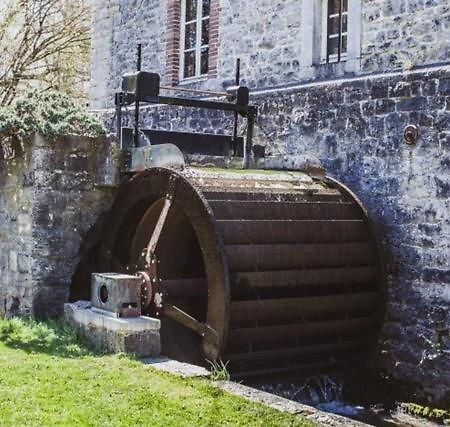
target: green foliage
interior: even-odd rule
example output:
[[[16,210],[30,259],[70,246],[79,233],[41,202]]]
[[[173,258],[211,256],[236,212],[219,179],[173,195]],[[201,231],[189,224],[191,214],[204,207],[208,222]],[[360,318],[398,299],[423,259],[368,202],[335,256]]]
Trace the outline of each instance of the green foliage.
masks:
[[[227,364],[228,366],[228,360],[225,364],[221,359],[214,361],[208,361],[211,367],[211,371],[210,376],[211,380],[216,381],[226,380],[230,380],[230,375],[228,371]]]
[[[39,92],[41,91],[32,91],[25,95],[15,100],[10,106],[6,107],[0,108],[0,140],[13,136],[22,139],[35,133],[39,133],[43,137],[49,140],[53,140],[62,135],[77,135],[90,137],[94,137],[105,134],[105,132],[98,119],[76,103],[69,97],[59,92],[55,91]]]
[[[427,418],[436,422],[443,423],[450,423],[450,412],[442,409],[432,408],[413,403],[401,403],[400,408],[406,412],[416,416]]]
[[[301,416],[283,413],[229,394],[212,386],[211,382],[204,379],[184,379],[154,370],[151,366],[121,355],[96,355],[83,348],[72,329],[64,325],[61,321],[40,323],[32,319],[0,320],[0,425],[11,426],[72,426],[76,425],[91,426],[217,426],[309,426],[314,425]]]
[[[51,320],[44,322],[39,322],[30,317],[6,319],[0,322],[0,341],[13,348],[21,349],[27,352],[43,352],[64,357],[77,357],[92,354],[87,348],[83,340],[79,338],[74,330],[61,319]]]

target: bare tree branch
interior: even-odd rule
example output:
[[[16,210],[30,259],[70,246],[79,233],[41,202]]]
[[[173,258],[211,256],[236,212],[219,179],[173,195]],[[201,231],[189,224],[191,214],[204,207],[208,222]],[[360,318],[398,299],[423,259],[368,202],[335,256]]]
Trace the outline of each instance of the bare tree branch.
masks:
[[[80,97],[87,96],[82,93],[89,74],[90,13],[88,0],[13,0],[3,0],[0,5],[0,105],[9,105],[18,93],[29,88],[40,88],[44,90],[52,88]]]

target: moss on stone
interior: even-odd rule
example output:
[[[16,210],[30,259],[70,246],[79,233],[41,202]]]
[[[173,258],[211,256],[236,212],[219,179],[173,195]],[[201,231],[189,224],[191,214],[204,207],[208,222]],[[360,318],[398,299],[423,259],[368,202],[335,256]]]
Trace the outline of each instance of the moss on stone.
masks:
[[[413,415],[426,418],[436,422],[446,424],[450,423],[450,411],[444,410],[445,409],[432,408],[414,403],[401,403],[400,406],[401,410],[402,410]]]

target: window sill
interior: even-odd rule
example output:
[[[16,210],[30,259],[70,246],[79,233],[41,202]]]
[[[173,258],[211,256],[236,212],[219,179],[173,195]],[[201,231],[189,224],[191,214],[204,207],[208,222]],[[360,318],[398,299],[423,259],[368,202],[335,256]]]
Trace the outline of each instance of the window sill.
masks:
[[[202,76],[186,78],[179,81],[177,85],[178,86],[187,86],[191,84],[201,83],[202,82],[208,80],[208,75],[202,75]]]
[[[313,67],[314,71],[317,77],[325,78],[337,76],[344,76],[345,74],[354,73],[359,71],[359,60],[353,60],[347,57],[346,59],[339,62],[322,63],[314,64]]]

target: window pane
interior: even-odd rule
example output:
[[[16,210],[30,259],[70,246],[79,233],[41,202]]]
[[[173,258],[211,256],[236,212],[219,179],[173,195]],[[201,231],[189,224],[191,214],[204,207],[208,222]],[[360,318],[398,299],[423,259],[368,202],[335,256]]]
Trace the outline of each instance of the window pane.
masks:
[[[195,51],[190,51],[192,52],[186,52],[184,55],[184,78],[196,76],[195,75]]]
[[[335,38],[329,38],[328,41],[328,55],[337,55],[338,53],[338,44],[339,38],[337,37]]]
[[[343,12],[347,12],[348,10],[348,0],[343,0]]]
[[[328,19],[328,34],[330,35],[335,34],[339,34],[339,29],[340,21],[338,15],[337,17],[331,18]]]
[[[202,0],[202,4],[203,6],[202,11],[202,15],[203,17],[211,15],[210,14],[210,0]]]
[[[208,45],[209,43],[209,19],[206,19],[202,21],[202,33],[201,44],[204,45]]]
[[[342,53],[346,53],[347,51],[347,36],[343,36],[342,39]]]
[[[197,11],[197,0],[186,0],[186,22],[196,19]]]
[[[185,50],[190,49],[195,47],[196,43],[196,24],[195,22],[185,26],[186,30],[185,31]]]
[[[342,0],[328,0],[328,15],[338,14],[339,13],[340,5],[340,1]]]
[[[202,48],[201,51],[201,74],[207,74],[208,72],[208,59],[209,49],[207,48]]]
[[[347,14],[346,14],[342,16],[342,31],[343,33],[347,32],[347,26],[348,18]]]

